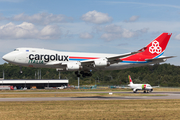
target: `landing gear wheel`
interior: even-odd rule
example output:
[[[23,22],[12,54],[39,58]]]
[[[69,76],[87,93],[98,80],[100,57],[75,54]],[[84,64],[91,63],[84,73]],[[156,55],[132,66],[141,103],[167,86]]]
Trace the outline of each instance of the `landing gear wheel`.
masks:
[[[83,75],[81,76],[85,78],[87,76],[85,74],[81,74]]]
[[[78,71],[75,71],[76,76],[79,77],[80,77],[80,75]]]
[[[92,76],[92,73],[89,71],[87,71],[83,72],[85,71],[80,71],[80,74],[82,74],[82,77],[87,77],[88,75],[88,77]]]
[[[137,91],[138,90],[133,90],[133,93],[136,93]]]
[[[78,71],[75,71],[76,76],[78,73]]]
[[[84,71],[80,71],[80,74],[84,74]]]
[[[89,76],[92,76],[92,73],[89,73]]]

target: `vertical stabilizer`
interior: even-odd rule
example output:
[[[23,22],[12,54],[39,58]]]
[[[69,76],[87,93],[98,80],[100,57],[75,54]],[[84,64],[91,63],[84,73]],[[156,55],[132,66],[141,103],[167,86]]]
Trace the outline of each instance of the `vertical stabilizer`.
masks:
[[[130,75],[128,75],[128,77],[130,84],[133,84],[132,80]]]
[[[145,47],[143,49],[139,50],[141,52],[136,54],[120,59],[122,60],[125,61],[146,61],[146,59],[152,59],[160,57],[164,52],[171,36],[173,34],[169,33],[163,33],[155,39]]]
[[[172,34],[170,33],[163,33],[155,39],[149,44],[146,46],[148,48],[143,52],[141,53],[144,55],[153,56],[153,57],[163,54],[164,50],[165,50],[170,38]]]

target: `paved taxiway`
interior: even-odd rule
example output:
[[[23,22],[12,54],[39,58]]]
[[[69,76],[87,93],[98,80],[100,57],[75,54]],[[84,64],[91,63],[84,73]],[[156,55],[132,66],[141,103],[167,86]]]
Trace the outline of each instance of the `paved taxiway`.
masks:
[[[128,100],[132,99],[130,100],[145,99],[143,100],[152,99],[180,99],[180,92],[158,92],[148,93],[144,93],[138,92],[140,93],[134,93],[137,94],[153,94],[151,95],[155,94],[156,95],[157,93],[157,96],[128,96],[112,97],[114,96],[110,97],[103,97],[99,96],[87,97],[47,97],[31,98],[0,98],[0,101],[59,101],[76,100]],[[78,93],[82,94],[83,93],[110,93],[108,92],[21,92],[23,93],[17,92],[12,92],[8,93],[0,93],[1,94],[43,94],[41,93],[48,94],[46,93],[50,94],[54,93],[61,94],[76,93],[76,94]],[[121,93],[132,94],[132,92],[111,92],[114,93]],[[160,96],[161,95],[163,96]]]
[[[0,94],[74,94],[72,93],[77,94],[84,94],[82,93],[87,94],[94,94],[92,93],[96,94],[97,92],[97,94],[101,93],[105,93],[109,94],[111,92],[112,93],[127,94],[180,94],[180,92],[155,92],[147,93],[143,93],[143,91],[139,91],[136,93],[134,93],[130,91],[95,91],[85,92],[87,91],[83,92],[84,91],[80,92],[26,92],[22,91],[24,92],[1,92]]]

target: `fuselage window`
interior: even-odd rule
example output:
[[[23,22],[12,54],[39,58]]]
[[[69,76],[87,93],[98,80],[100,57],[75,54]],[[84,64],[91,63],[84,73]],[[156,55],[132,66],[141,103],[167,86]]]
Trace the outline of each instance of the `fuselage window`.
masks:
[[[14,51],[19,51],[19,49],[14,49]]]

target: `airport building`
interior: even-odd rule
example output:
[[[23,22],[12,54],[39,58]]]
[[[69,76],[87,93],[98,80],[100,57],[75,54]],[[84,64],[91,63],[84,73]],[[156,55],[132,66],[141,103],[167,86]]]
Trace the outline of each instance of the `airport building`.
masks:
[[[47,87],[55,87],[68,86],[69,80],[67,79],[38,79],[26,80],[22,80],[8,79],[2,80],[4,79],[0,80],[0,84],[1,86],[5,85],[9,85],[17,88],[18,89],[25,88],[29,89],[33,87],[36,87],[38,89],[43,89]]]

